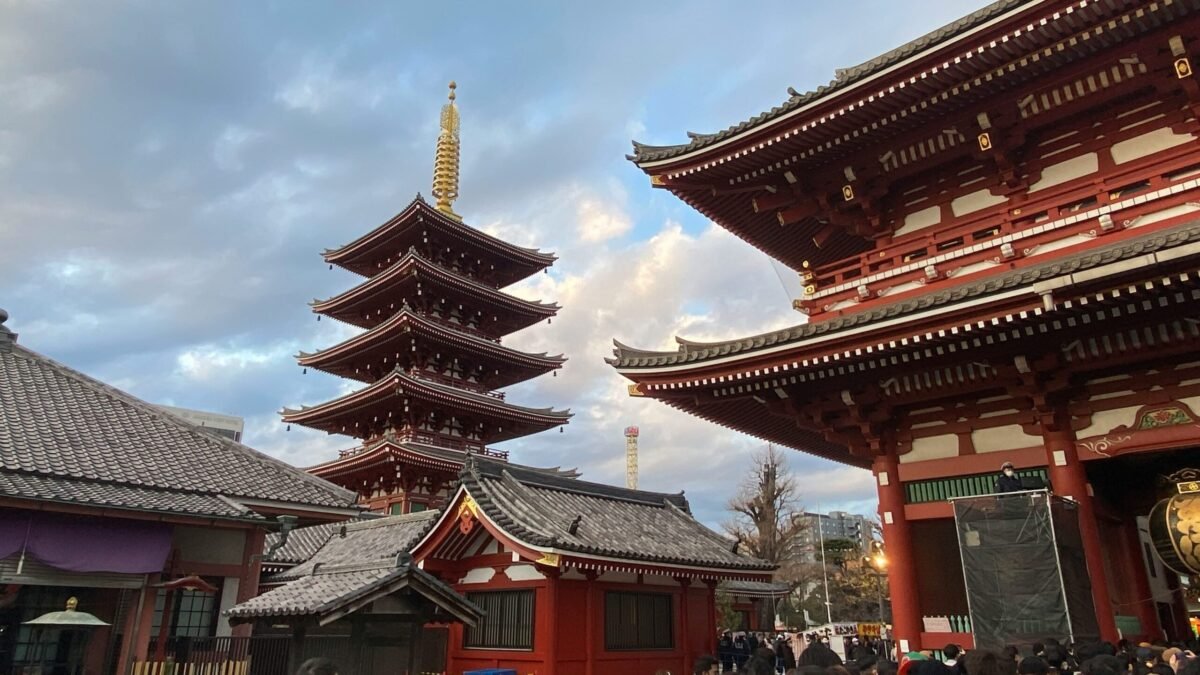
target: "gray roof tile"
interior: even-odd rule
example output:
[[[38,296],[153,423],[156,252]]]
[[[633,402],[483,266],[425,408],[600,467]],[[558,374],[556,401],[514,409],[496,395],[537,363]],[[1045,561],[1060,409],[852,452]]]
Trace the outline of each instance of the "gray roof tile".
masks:
[[[69,368],[0,336],[0,441],[0,477],[7,493],[26,498],[104,505],[143,510],[193,513],[223,517],[256,517],[248,511],[240,511],[230,499],[266,500],[321,507],[350,507],[355,494],[219,435],[208,433],[167,412]]]
[[[518,540],[528,544],[588,555],[597,555],[654,564],[682,565],[745,571],[769,571],[775,566],[765,561],[731,553],[732,543],[695,520],[683,495],[648,492],[588,482],[520,468],[480,457],[470,457],[464,467],[462,477],[463,485],[492,521]],[[568,530],[576,516],[583,516],[574,535]]]
[[[271,577],[268,581],[272,583],[294,579],[310,575],[323,568],[353,564],[374,563],[393,560],[401,553],[407,553],[421,535],[425,533],[438,515],[438,511],[426,511],[420,513],[400,515],[344,524],[345,536],[340,534],[343,523],[334,527],[319,548],[308,558],[298,565]]]
[[[405,588],[410,588],[434,603],[447,617],[473,624],[484,615],[483,611],[444,583],[418,568],[408,558],[391,565],[379,565],[364,569],[333,570],[306,576],[235,606],[225,613],[231,620],[240,621],[269,617],[308,616],[326,617],[358,601],[385,596]]]

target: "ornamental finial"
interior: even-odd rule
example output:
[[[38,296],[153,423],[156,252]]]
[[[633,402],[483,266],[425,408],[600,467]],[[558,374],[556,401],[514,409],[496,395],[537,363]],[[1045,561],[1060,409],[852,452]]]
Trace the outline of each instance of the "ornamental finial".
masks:
[[[437,140],[432,193],[436,201],[436,208],[454,218],[461,218],[452,210],[452,204],[458,196],[460,146],[459,141],[459,116],[455,101],[457,84],[452,80],[449,84],[448,103],[443,106],[440,119],[440,132]]]

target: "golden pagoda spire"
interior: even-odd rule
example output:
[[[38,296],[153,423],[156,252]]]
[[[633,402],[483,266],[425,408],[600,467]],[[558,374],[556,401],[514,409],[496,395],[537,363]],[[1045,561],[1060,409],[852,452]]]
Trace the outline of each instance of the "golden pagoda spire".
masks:
[[[460,143],[459,138],[459,116],[455,101],[456,82],[450,81],[449,87],[448,103],[442,107],[440,122],[441,129],[438,137],[436,149],[432,193],[435,199],[437,209],[455,218],[461,218],[452,210],[452,204],[458,196]]]

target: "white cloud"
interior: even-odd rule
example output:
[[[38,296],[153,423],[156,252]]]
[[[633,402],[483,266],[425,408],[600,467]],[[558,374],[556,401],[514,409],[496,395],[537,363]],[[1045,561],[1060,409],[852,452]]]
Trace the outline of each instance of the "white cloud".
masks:
[[[6,81],[0,81],[0,101],[8,102],[15,110],[31,113],[40,111],[53,105],[64,99],[69,89],[64,82],[57,78],[44,75],[27,75]]]
[[[601,242],[618,237],[627,233],[632,227],[632,220],[624,211],[594,197],[581,197],[577,204],[578,230],[580,239],[585,242]]]
[[[254,130],[235,125],[230,125],[225,128],[214,144],[213,151],[213,160],[220,169],[227,171],[240,171],[243,167],[241,156],[243,149],[249,144],[262,137],[262,133]]]
[[[348,74],[340,71],[337,56],[323,56],[311,55],[303,58],[298,68],[276,92],[274,99],[290,109],[318,113],[334,108],[347,106],[369,109],[375,109],[381,104],[397,80],[376,72]]]
[[[266,348],[230,347],[215,345],[203,345],[189,348],[176,356],[176,373],[184,377],[196,381],[207,381],[215,379],[235,379],[243,375],[245,371],[264,367],[289,357],[296,352],[296,346],[291,343],[266,346]]]

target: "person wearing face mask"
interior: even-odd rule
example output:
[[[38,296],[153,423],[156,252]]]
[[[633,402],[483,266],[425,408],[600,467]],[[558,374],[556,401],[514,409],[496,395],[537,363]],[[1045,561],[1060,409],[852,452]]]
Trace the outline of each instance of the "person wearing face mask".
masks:
[[[997,478],[995,485],[995,492],[1000,493],[1016,492],[1023,490],[1021,479],[1016,474],[1013,464],[1005,461],[1001,468],[1003,473]]]

